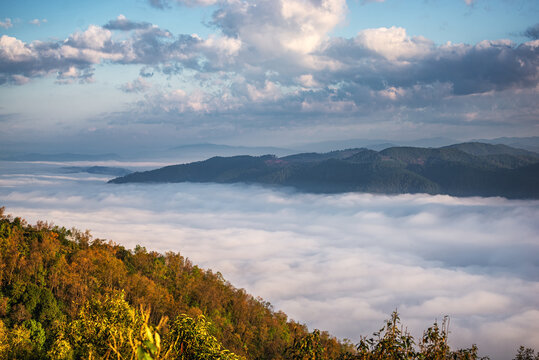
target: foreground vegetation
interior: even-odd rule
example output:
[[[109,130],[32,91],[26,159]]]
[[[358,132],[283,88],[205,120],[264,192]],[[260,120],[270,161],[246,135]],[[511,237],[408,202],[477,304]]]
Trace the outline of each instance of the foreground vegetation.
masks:
[[[140,247],[130,250],[113,243],[91,238],[89,233],[39,222],[33,227],[23,220],[4,215],[4,209],[0,207],[0,359],[222,359],[226,360],[249,359],[478,359],[477,347],[452,351],[447,344],[447,323],[433,324],[418,341],[404,331],[396,311],[373,338],[362,337],[358,345],[338,340],[327,333],[318,331],[309,332],[305,326],[291,320],[283,313],[274,311],[270,304],[233,287],[218,273],[201,269],[177,253],[158,254]],[[521,348],[516,358],[520,360],[538,359],[533,350]]]

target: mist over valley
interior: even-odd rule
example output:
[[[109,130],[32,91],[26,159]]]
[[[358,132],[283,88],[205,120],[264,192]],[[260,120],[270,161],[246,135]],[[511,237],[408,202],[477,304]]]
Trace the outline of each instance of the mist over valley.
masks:
[[[504,359],[513,355],[520,344],[532,346],[537,343],[539,316],[535,294],[539,292],[538,229],[539,203],[535,200],[509,200],[501,198],[457,197],[424,194],[380,195],[361,193],[327,194],[300,193],[290,188],[269,188],[257,185],[197,183],[115,185],[106,183],[110,175],[82,173],[65,174],[63,168],[73,165],[91,167],[94,163],[39,163],[1,162],[0,196],[7,212],[16,215],[22,214],[31,223],[40,220],[91,230],[94,237],[108,239],[130,248],[140,245],[159,252],[178,251],[200,266],[218,271],[234,285],[263,298],[294,319],[337,336],[357,341],[359,336],[374,332],[391,311],[398,309],[405,324],[418,337],[427,324],[446,315],[451,317],[450,345],[457,347],[471,346],[470,339],[479,346],[480,353],[495,359]],[[153,168],[153,163],[112,163],[119,167],[134,170]]]

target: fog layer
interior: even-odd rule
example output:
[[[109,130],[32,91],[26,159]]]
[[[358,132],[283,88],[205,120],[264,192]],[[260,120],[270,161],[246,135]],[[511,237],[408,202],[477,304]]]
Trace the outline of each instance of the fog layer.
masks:
[[[367,335],[377,330],[395,308],[415,337],[436,320],[448,314],[451,318],[450,345],[466,348],[476,342],[482,355],[489,355],[493,360],[511,358],[520,344],[538,347],[539,340],[539,201],[510,201],[499,198],[457,198],[446,196],[412,195],[386,196],[354,193],[335,195],[298,194],[289,189],[272,189],[255,186],[204,184],[116,185],[106,184],[107,177],[93,174],[62,174],[58,170],[63,164],[38,164],[1,162],[0,167],[0,206],[6,206],[6,211],[29,221],[46,220],[62,226],[91,230],[94,237],[109,239],[131,248],[138,244],[159,252],[178,251],[203,267],[219,271],[233,284],[267,300],[296,320],[357,343],[360,335]]]

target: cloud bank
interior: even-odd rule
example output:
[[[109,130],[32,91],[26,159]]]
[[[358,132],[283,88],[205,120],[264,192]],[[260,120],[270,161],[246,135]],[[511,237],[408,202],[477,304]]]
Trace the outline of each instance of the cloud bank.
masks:
[[[84,84],[115,80],[99,78],[99,69],[109,66],[123,66],[138,69],[139,75],[114,84],[111,89],[129,94],[131,102],[87,120],[102,136],[93,142],[101,144],[110,143],[108,137],[121,132],[121,138],[140,138],[149,131],[164,138],[176,126],[175,137],[182,143],[217,133],[222,138],[208,141],[225,142],[233,136],[243,136],[237,142],[253,139],[294,139],[307,133],[334,139],[345,133],[360,137],[384,137],[388,130],[393,131],[392,137],[417,138],[418,128],[435,136],[486,138],[510,134],[517,136],[537,132],[539,75],[539,43],[536,36],[537,24],[523,29],[522,35],[529,41],[518,43],[503,39],[486,40],[473,44],[447,42],[440,45],[425,36],[413,36],[404,28],[396,26],[365,28],[350,37],[333,35],[346,20],[349,9],[345,0],[266,0],[250,1],[214,0],[149,1],[149,5],[173,12],[177,6],[206,6],[210,14],[206,22],[208,35],[173,33],[155,24],[120,15],[103,24],[95,24],[71,34],[62,40],[36,40],[27,42],[10,35],[0,36],[0,86],[31,85],[35,79],[54,78],[58,84]],[[62,138],[94,137],[80,126],[81,134],[62,134]],[[14,124],[8,130],[30,133],[32,129]],[[7,18],[0,26],[9,27]],[[5,141],[14,137],[10,132]]]
[[[318,2],[302,1],[275,2],[268,1],[220,3],[221,7],[215,11],[211,22],[219,31],[203,39],[196,35],[174,35],[150,23],[132,21],[121,15],[102,26],[92,25],[82,32],[77,32],[60,42],[44,41],[24,42],[4,34],[0,41],[0,71],[2,82],[13,82],[13,76],[40,77],[55,73],[78,72],[92,72],[94,66],[101,63],[138,64],[154,67],[157,71],[168,72],[189,69],[220,78],[235,74],[237,80],[222,91],[229,91],[235,96],[244,81],[260,89],[270,81],[277,84],[282,94],[304,99],[310,91],[320,91],[356,102],[359,93],[349,91],[362,85],[371,90],[381,90],[396,86],[409,91],[416,85],[448,84],[448,95],[461,95],[476,94],[513,88],[532,88],[538,85],[539,45],[535,40],[516,45],[508,40],[486,40],[475,45],[453,44],[436,45],[428,39],[420,36],[409,37],[403,27],[364,29],[352,38],[329,37],[328,33],[344,19],[347,4],[340,0]],[[127,39],[113,39],[113,31],[128,32]],[[526,31],[527,36],[534,39],[534,26]],[[306,77],[314,79],[309,83],[299,80]],[[286,87],[296,90],[287,95]],[[348,92],[337,92],[345,87]]]
[[[31,221],[46,220],[62,225],[90,229],[96,237],[111,239],[128,247],[140,244],[157,251],[180,251],[198,264],[221,272],[235,285],[265,299],[297,320],[353,341],[378,329],[382,321],[397,307],[405,323],[417,337],[436,318],[451,315],[450,345],[464,347],[476,341],[482,353],[495,360],[511,358],[520,344],[533,346],[539,343],[539,314],[536,295],[539,291],[538,232],[539,203],[535,201],[509,201],[497,198],[455,198],[447,196],[410,195],[388,196],[361,194],[321,195],[299,194],[289,191],[242,185],[176,184],[148,186],[103,184],[104,177],[56,173],[60,164],[31,164],[31,172],[24,163],[11,170],[7,163],[0,177],[0,196],[8,211]]]
[[[437,45],[423,36],[409,36],[404,28],[395,27],[364,29],[352,38],[329,36],[330,32],[345,19],[347,8],[345,0],[304,1],[265,1],[177,1],[185,5],[216,5],[210,24],[217,30],[205,38],[192,34],[173,34],[147,22],[132,21],[121,15],[102,26],[92,25],[84,31],[74,33],[63,41],[35,41],[28,43],[4,34],[0,40],[0,83],[22,83],[33,78],[55,74],[59,81],[92,81],[95,65],[107,63],[122,64],[137,64],[161,73],[181,75],[187,70],[196,72],[200,91],[204,93],[205,108],[218,113],[223,107],[220,99],[226,99],[224,109],[239,108],[256,113],[248,104],[252,101],[274,108],[285,105],[289,112],[308,112],[313,102],[330,112],[360,112],[362,105],[373,100],[404,101],[411,108],[420,98],[419,89],[444,89],[431,92],[435,100],[441,101],[453,96],[481,94],[506,90],[536,89],[539,77],[539,44],[534,36],[535,26],[525,30],[531,41],[519,44],[506,40],[486,40],[474,45],[449,43]],[[155,93],[159,101],[145,104],[150,108],[167,108],[167,94]],[[127,33],[124,37],[113,36],[114,32]],[[183,113],[179,105],[174,113]],[[275,91],[267,92],[268,85]],[[396,96],[387,96],[388,91]]]

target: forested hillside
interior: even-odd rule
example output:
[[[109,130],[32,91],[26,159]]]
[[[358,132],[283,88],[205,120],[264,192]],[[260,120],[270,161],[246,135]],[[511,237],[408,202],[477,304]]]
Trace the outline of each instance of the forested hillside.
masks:
[[[271,155],[259,156],[214,157],[205,161],[169,166],[150,171],[134,173],[109,181],[115,183],[209,182],[224,183],[233,183],[237,182],[289,186],[301,191],[320,193],[363,192],[391,194],[412,193],[445,194],[457,196],[503,196],[509,198],[539,198],[539,154],[506,146],[477,143],[464,143],[438,148],[392,147],[378,152],[370,149],[351,149],[322,153],[303,153],[279,158]]]
[[[275,310],[268,303],[232,286],[217,272],[200,268],[178,253],[159,254],[140,247],[130,250],[114,243],[92,238],[89,233],[40,222],[32,227],[21,219],[5,215],[0,207],[0,359],[305,359],[477,359],[477,348],[452,351],[447,345],[447,327],[436,324],[427,330],[422,339],[414,340],[400,325],[397,312],[393,314],[379,333],[372,338],[362,338],[358,345],[339,341],[325,332],[309,332],[305,326],[287,318],[285,314]]]

